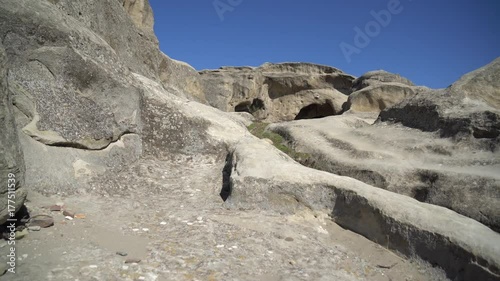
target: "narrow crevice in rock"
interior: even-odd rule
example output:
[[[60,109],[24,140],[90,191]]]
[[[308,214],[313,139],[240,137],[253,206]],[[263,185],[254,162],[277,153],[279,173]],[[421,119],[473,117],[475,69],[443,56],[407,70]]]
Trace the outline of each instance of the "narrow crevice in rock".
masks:
[[[49,144],[44,144],[46,145],[54,147],[71,148],[83,150],[100,151],[107,149],[110,146],[121,140],[124,136],[131,135],[137,135],[137,133],[129,132],[125,132],[119,136],[116,140],[110,142],[106,145],[100,148],[94,149],[77,142],[57,142]]]
[[[231,195],[232,189],[232,185],[230,180],[231,176],[232,169],[233,163],[233,155],[232,153],[228,153],[226,157],[225,164],[225,165],[222,171],[222,188],[220,192],[221,199],[225,202]]]

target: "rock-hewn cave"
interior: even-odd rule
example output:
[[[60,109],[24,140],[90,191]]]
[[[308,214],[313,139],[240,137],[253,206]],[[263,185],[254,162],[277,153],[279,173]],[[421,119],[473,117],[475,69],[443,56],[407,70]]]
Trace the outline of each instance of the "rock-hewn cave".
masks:
[[[248,101],[242,102],[235,106],[235,112],[247,112],[251,114],[252,114],[260,110],[265,110],[265,105],[263,100],[258,98],[254,98],[252,102]]]
[[[324,103],[326,104],[311,104],[302,108],[295,118],[295,120],[306,119],[322,118],[325,117],[335,115],[336,113],[333,107],[328,103]]]

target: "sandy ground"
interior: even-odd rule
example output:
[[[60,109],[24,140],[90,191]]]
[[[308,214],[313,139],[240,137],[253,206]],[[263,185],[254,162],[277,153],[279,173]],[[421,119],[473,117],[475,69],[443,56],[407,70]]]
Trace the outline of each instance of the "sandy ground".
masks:
[[[307,212],[288,216],[268,211],[237,211],[226,208],[218,193],[220,189],[221,168],[208,159],[200,162],[194,161],[184,163],[143,160],[117,175],[103,176],[101,181],[89,186],[89,190],[64,197],[56,196],[48,197],[32,192],[26,204],[32,215],[49,214],[55,218],[55,225],[37,232],[30,232],[25,238],[17,241],[17,263],[16,274],[6,273],[0,280],[207,280],[372,280],[376,281],[397,280],[446,280],[442,271],[428,267],[424,263],[404,259],[359,235],[343,229],[331,221],[326,215]],[[52,205],[63,202],[66,208],[85,215],[84,219],[67,220],[61,212],[53,212],[43,207]],[[7,248],[6,243],[2,241],[0,247],[2,259],[6,256]],[[140,259],[138,263],[126,263],[126,259]]]

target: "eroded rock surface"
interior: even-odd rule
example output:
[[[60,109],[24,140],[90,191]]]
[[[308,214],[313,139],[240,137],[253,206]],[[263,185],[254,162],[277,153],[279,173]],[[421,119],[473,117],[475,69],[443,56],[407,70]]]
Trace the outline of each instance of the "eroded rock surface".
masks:
[[[349,97],[348,101],[344,106],[345,111],[350,110],[354,112],[380,112],[409,98],[414,96],[420,92],[425,91],[427,87],[417,87],[409,80],[399,75],[387,72],[382,70],[368,72],[357,79],[353,82],[352,93]]]
[[[405,101],[381,113],[380,120],[400,123],[405,126],[431,132],[438,131],[442,137],[452,137],[456,139],[478,143],[483,143],[484,147],[493,151],[497,150],[500,133],[500,104],[499,100],[500,94],[500,58],[485,66],[466,75],[447,89],[441,90],[429,90]]]
[[[63,201],[84,216],[64,219],[64,213],[52,213],[54,226],[35,233],[23,230],[23,238],[17,245],[20,253],[17,280],[211,280],[331,280],[382,280],[404,276],[409,280],[444,280],[443,271],[452,280],[466,280],[473,276],[483,280],[497,280],[500,274],[500,236],[484,225],[445,208],[424,203],[353,179],[301,166],[267,142],[253,137],[246,128],[254,119],[269,121],[305,119],[341,114],[355,78],[331,67],[300,63],[266,64],[257,68],[226,68],[198,73],[187,64],[173,60],[160,52],[152,28],[152,15],[147,0],[51,1],[0,0],[0,35],[6,56],[2,74],[0,113],[8,142],[0,165],[20,170],[19,193],[25,188],[45,194],[30,201],[28,206],[34,215],[52,211],[42,208]],[[347,134],[353,128],[370,128],[365,120],[377,118],[358,116],[336,129]],[[492,202],[477,211],[485,217],[477,220],[493,225],[497,212]],[[429,147],[416,146],[446,155],[452,144],[445,140],[436,140]],[[479,190],[456,195],[476,195],[496,201],[489,185],[479,182]],[[383,151],[360,153],[346,145],[349,155],[373,162]],[[375,80],[410,86],[403,78],[388,82],[385,74],[366,78],[367,90]],[[19,144],[24,156],[27,180],[22,185],[22,162]],[[477,160],[484,161],[492,151],[478,150]],[[377,246],[354,233],[342,230],[340,226],[358,233],[382,246]],[[400,252],[405,258],[397,258],[386,249]],[[127,251],[131,262],[129,266],[121,255]],[[484,177],[486,169],[469,173]],[[17,127],[20,143],[12,142]],[[426,177],[432,185],[437,181],[432,174]],[[478,204],[476,200],[463,199],[462,203]],[[6,258],[6,247],[0,247],[1,257]],[[230,113],[205,105],[205,99],[212,105]],[[469,91],[468,82],[458,88]],[[439,269],[430,271],[429,263]]]
[[[478,278],[482,280],[497,280],[500,272],[500,246],[493,241],[499,241],[500,235],[482,224],[442,207],[423,203],[411,198],[381,189],[375,188],[353,179],[302,167],[281,152],[267,150],[271,145],[263,141],[257,142],[249,140],[237,143],[230,159],[232,169],[230,179],[231,195],[227,201],[231,207],[240,208],[278,209],[284,212],[294,213],[304,206],[313,210],[328,211],[335,222],[406,256],[418,256],[444,269],[451,280],[468,280],[472,278]]]
[[[270,129],[286,137],[295,150],[312,155],[304,164],[311,167],[336,174],[351,177],[380,188],[403,194],[421,201],[446,207],[486,224],[496,230],[500,231],[500,192],[500,178],[497,171],[500,167],[499,152],[481,151],[447,139],[442,139],[432,133],[384,123],[374,123],[376,115],[345,114],[318,120],[305,120],[289,123],[270,124]]]
[[[4,224],[8,218],[13,218],[9,215],[15,213],[20,209],[23,204],[27,194],[27,189],[24,184],[25,170],[22,151],[20,147],[13,111],[12,101],[12,97],[9,91],[7,79],[7,73],[8,71],[6,62],[7,58],[2,44],[0,40],[0,133],[0,197],[0,224]]]
[[[205,95],[209,104],[224,111],[250,112],[259,120],[270,122],[309,118],[318,118],[342,113],[342,106],[346,101],[352,85],[353,77],[335,68],[325,66],[303,63],[294,63],[272,64],[268,63],[258,67],[224,67],[218,70],[206,70],[200,72],[202,84],[205,91]]]

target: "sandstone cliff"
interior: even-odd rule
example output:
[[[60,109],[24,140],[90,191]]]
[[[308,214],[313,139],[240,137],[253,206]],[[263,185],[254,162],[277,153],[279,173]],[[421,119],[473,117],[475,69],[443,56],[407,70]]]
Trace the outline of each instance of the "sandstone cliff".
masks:
[[[467,138],[443,139],[446,135],[405,127],[405,117],[396,111],[421,95],[407,79],[377,71],[357,79],[335,68],[303,63],[265,64],[259,67],[226,68],[198,73],[190,66],[160,53],[154,32],[151,8],[146,0],[51,1],[0,0],[0,149],[0,179],[6,183],[6,172],[16,173],[18,199],[16,208],[25,202],[33,218],[21,213],[16,235],[19,239],[19,274],[7,276],[13,280],[279,280],[384,280],[408,275],[417,280],[498,280],[500,275],[500,235],[485,225],[496,226],[498,215],[495,185],[484,184],[484,171],[477,172],[477,186],[455,193],[447,184],[455,185],[460,177],[422,173],[428,184],[410,189],[421,196],[378,187],[378,173],[364,168],[372,163],[411,158],[405,150],[432,151],[419,164],[443,164],[443,174],[453,161],[475,154],[488,170],[497,167],[496,119],[486,119],[481,126],[466,122],[453,132],[466,133]],[[326,142],[338,154],[326,154],[325,164],[351,160],[359,173],[345,174],[340,165],[326,172],[304,167],[269,143],[253,136],[247,128],[254,118],[271,122],[339,115],[331,117],[274,124],[269,128],[290,138],[296,133],[285,134],[286,126],[308,128],[306,147],[321,150]],[[497,100],[497,62],[464,78],[447,91],[458,91],[482,106]],[[369,113],[360,113],[353,109],[358,99],[348,97],[368,89],[359,103],[373,95],[378,101],[367,106]],[[2,183],[0,207],[2,223],[6,218],[5,187]],[[42,217],[52,219],[38,234],[34,222]],[[444,113],[433,119],[447,119],[446,103],[434,106]],[[406,168],[417,162],[400,161],[390,167]],[[398,145],[394,142],[410,140],[419,135],[413,146]],[[69,211],[68,205],[83,213],[77,215]],[[471,204],[471,213],[458,205]],[[27,189],[31,200],[23,202]],[[395,110],[389,121],[382,118]],[[372,125],[382,109],[381,120]],[[461,176],[468,174],[462,170],[453,170]],[[382,148],[372,143],[381,139]]]
[[[268,63],[258,67],[224,67],[218,70],[206,70],[200,72],[204,91],[209,104],[224,111],[248,112],[254,115],[257,119],[270,122],[281,121],[288,121],[296,119],[322,117],[340,114],[342,110],[342,106],[347,100],[347,95],[351,93],[351,88],[354,77],[332,67],[305,63],[292,63],[274,64]]]

